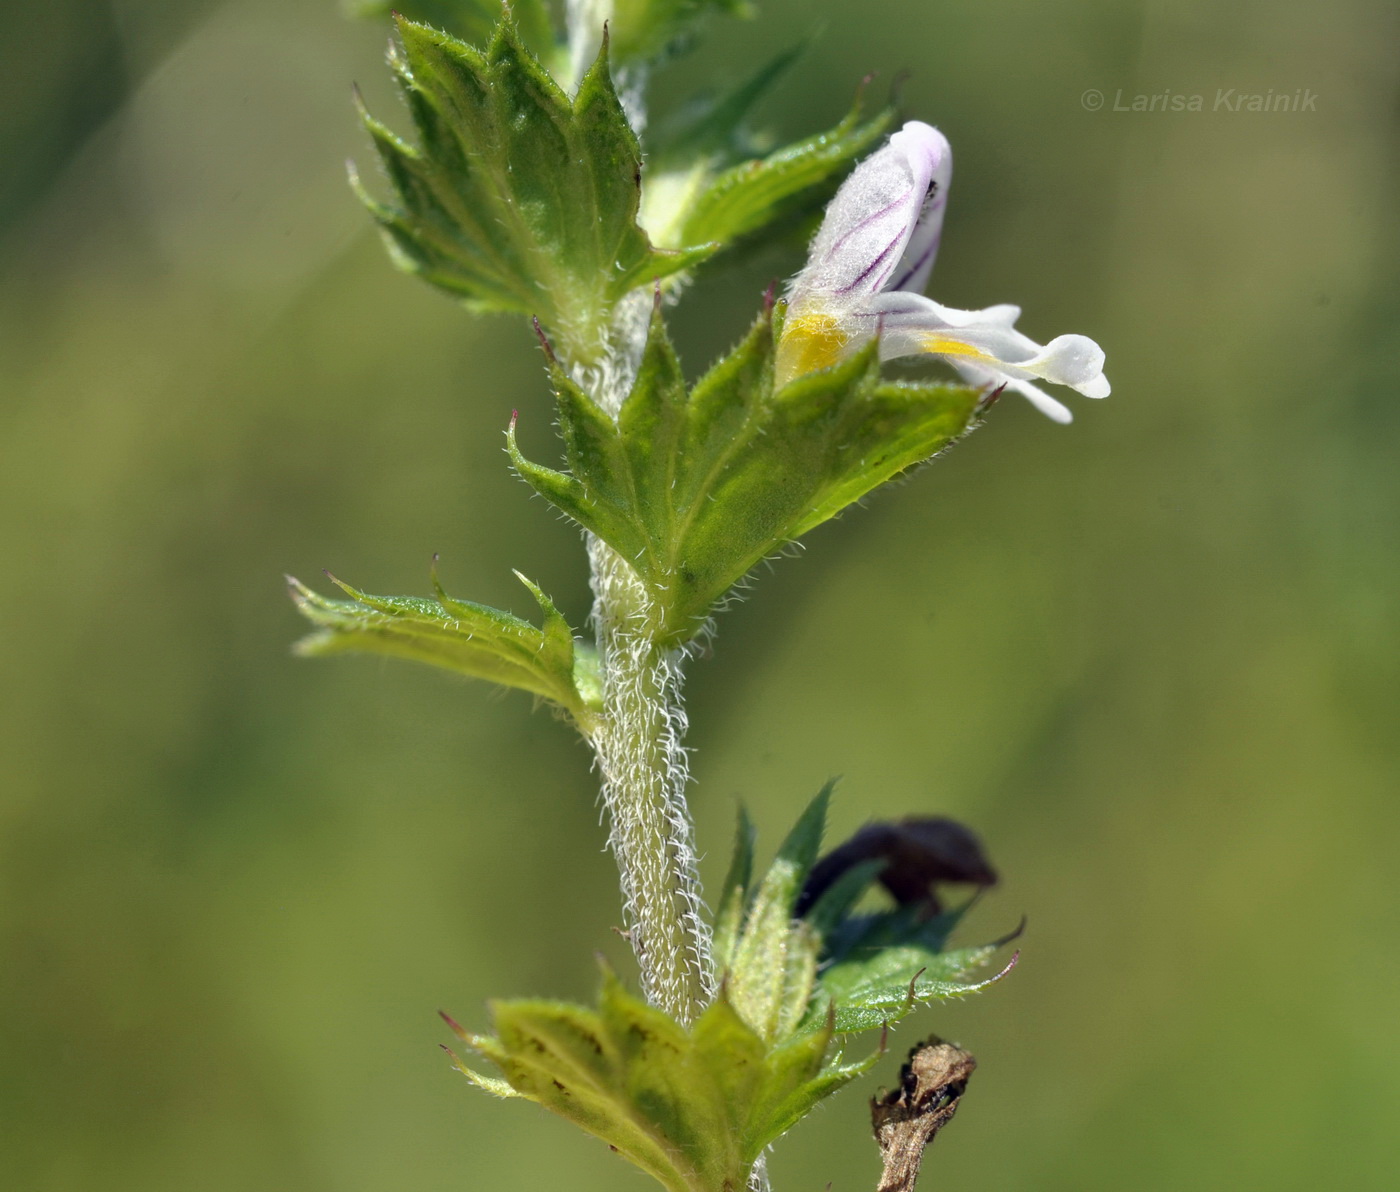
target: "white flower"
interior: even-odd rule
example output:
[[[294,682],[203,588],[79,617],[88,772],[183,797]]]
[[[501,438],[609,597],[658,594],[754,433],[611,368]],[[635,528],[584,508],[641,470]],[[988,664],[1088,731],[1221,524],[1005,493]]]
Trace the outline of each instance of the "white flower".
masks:
[[[970,383],[1015,389],[1056,422],[1071,422],[1070,410],[1032,382],[1039,380],[1066,385],[1091,398],[1107,397],[1111,388],[1103,373],[1104,353],[1094,341],[1081,335],[1062,335],[1043,347],[1013,328],[1021,309],[1007,304],[972,312],[945,307],[923,295],[939,244],[952,167],[951,149],[945,137],[926,123],[909,122],[851,174],[831,202],[810,250],[808,262],[789,287],[789,306],[777,352],[776,381],[780,385],[814,370],[831,366],[879,336],[881,359],[928,354],[948,360]]]

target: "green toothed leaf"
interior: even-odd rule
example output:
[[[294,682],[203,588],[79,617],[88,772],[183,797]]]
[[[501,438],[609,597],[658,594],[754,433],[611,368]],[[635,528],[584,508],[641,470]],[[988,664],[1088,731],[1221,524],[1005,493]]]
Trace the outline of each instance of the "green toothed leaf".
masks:
[[[818,1006],[824,998],[836,1007],[836,1031],[846,1033],[894,1024],[925,1002],[970,995],[989,986],[1008,972],[1010,965],[986,980],[966,980],[986,966],[996,952],[1019,933],[985,944],[948,950],[947,941],[967,907],[926,920],[917,906],[845,921],[829,932],[818,982],[818,1000],[808,1014],[808,1027],[819,1022]]]
[[[807,49],[808,41],[804,41],[777,54],[746,79],[722,92],[699,95],[648,132],[648,165],[651,170],[665,172],[700,160],[713,170],[763,155],[773,148],[773,138],[755,133],[750,123],[753,108]]]
[[[751,881],[757,834],[756,829],[745,808],[740,805],[734,851],[715,914],[713,952],[716,969],[723,974],[729,969],[747,905],[747,896]]]
[[[698,243],[695,237],[731,245],[777,223],[794,220],[823,206],[854,161],[874,145],[885,132],[894,114],[888,108],[862,122],[859,100],[850,113],[836,127],[794,143],[764,157],[733,165],[716,175],[700,193],[676,229],[676,243]]]
[[[567,623],[549,599],[532,583],[519,575],[544,613],[542,629],[509,613],[482,605],[453,599],[439,589],[437,599],[372,596],[333,579],[351,600],[328,599],[289,577],[291,596],[299,609],[318,629],[296,645],[297,652],[308,657],[350,652],[386,654],[424,662],[474,677],[525,690],[569,710],[584,728],[600,705],[600,685],[592,652],[577,645]]]
[[[608,973],[597,1010],[547,1001],[494,1002],[495,1038],[468,1037],[474,1049],[500,1069],[512,1090],[569,1120],[600,1139],[673,1192],[736,1192],[745,1187],[752,1165],[763,1150],[821,1100],[864,1071],[872,1061],[854,1065],[825,1064],[831,1033],[828,1025],[776,1047],[763,1042],[722,992],[689,1030],[631,995]]]
[[[637,380],[615,423],[556,363],[551,366],[568,473],[536,465],[521,456],[512,433],[507,442],[516,469],[536,490],[629,561],[664,614],[659,640],[668,645],[685,643],[702,629],[715,604],[758,563],[904,471],[930,458],[971,427],[980,392],[957,385],[882,382],[874,344],[842,364],[804,376],[773,391],[774,320],[765,313],[742,342],[688,391],[657,307]]]
[[[842,1034],[886,1027],[899,1021],[925,1003],[964,997],[982,991],[1005,976],[1014,962],[1014,958],[1007,967],[986,979],[974,982],[920,976],[904,982],[889,982],[857,987],[836,1004],[835,1031]],[[992,949],[968,948],[944,955],[944,967],[964,975],[981,966],[991,954]]]
[[[499,0],[347,0],[345,6],[352,16],[363,19],[387,18],[397,13],[415,22],[438,28],[469,44],[484,45],[489,41],[505,6],[515,20],[522,41],[540,61],[552,66],[559,49],[548,0],[511,0],[507,6]]]
[[[492,1096],[504,1099],[518,1098],[522,1096],[506,1080],[481,1074],[468,1067],[450,1048],[444,1048],[454,1069],[466,1077],[471,1084]]]
[[[819,852],[833,783],[828,783],[811,802],[787,837],[753,895],[725,977],[732,1002],[749,1024],[765,1038],[778,1041],[789,1036],[808,1013],[815,984],[821,939],[809,923],[795,919],[795,907],[801,888]]]
[[[883,858],[856,863],[835,878],[804,892],[818,860],[832,784],[827,784],[799,819],[756,888],[752,879],[753,831],[744,817],[717,921],[715,958],[729,998],[748,1023],[765,1038],[775,1042],[809,1037],[814,1031],[845,1034],[896,1023],[923,1003],[973,994],[1007,974],[1016,959],[989,979],[969,980],[1021,931],[984,945],[949,950],[948,939],[972,903],[930,918],[926,902],[859,916],[852,912],[886,867]]]
[[[687,1192],[694,1187],[692,1170],[665,1132],[675,1112],[667,1105],[657,1122],[637,1112],[628,1091],[629,1075],[620,1048],[597,1013],[580,1007],[548,1002],[499,1002],[493,1004],[499,1056],[493,1056],[510,1084],[523,1095],[608,1143],[616,1151],[662,1183],[671,1192]],[[674,1054],[679,1028],[668,1020],[654,1023],[660,1033],[653,1041],[660,1055]],[[639,1011],[650,1009],[639,1003]]]
[[[406,143],[366,113],[364,119],[394,192],[394,203],[380,203],[356,185],[400,265],[481,311],[507,311],[536,316],[568,346],[571,360],[584,364],[602,357],[614,306],[626,292],[689,267],[712,251],[710,245],[673,252],[654,249],[637,222],[641,168],[640,150],[612,84],[606,43],[571,101],[523,43],[508,13],[497,22],[484,52],[424,25],[398,18],[401,47],[391,57],[417,132],[417,146]]]
[[[652,158],[643,197],[643,221],[658,244],[668,246],[711,242],[726,245],[757,243],[759,231],[765,243],[821,209],[855,161],[878,141],[894,116],[888,108],[863,121],[859,96],[850,113],[836,127],[772,151],[762,153],[745,123],[749,108],[799,51],[789,51],[744,84],[675,128]]]
[[[774,1052],[769,1068],[775,1073],[764,1089],[764,1119],[775,1136],[789,1129],[809,1113],[819,1102],[871,1069],[883,1054],[879,1050],[864,1059],[850,1064],[832,1063],[823,1068],[821,1057],[825,1055],[834,1032],[829,1024],[812,1033],[799,1035]]]

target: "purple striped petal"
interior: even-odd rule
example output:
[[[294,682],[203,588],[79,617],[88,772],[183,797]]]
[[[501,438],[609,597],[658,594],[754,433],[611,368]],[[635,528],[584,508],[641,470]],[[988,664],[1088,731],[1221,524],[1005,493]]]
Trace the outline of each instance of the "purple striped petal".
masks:
[[[811,247],[808,264],[794,281],[789,297],[795,306],[812,299],[826,305],[844,305],[882,292],[896,275],[926,279],[936,248],[952,158],[945,137],[926,124],[910,121],[881,149],[865,160],[836,192]]]
[[[910,153],[925,154],[931,161],[930,177],[916,222],[901,259],[887,288],[892,291],[909,291],[920,295],[926,288],[940,242],[952,171],[952,152],[947,139],[939,132],[926,124],[911,122],[892,138],[892,143],[906,137]]]

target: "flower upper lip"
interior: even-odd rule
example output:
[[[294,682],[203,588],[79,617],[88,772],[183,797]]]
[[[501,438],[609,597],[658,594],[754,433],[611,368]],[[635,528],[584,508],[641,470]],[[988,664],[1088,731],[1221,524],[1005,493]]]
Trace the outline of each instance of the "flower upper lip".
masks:
[[[1064,334],[1042,346],[1014,328],[1020,308],[1006,304],[971,311],[945,307],[923,295],[940,243],[952,167],[952,150],[943,134],[926,123],[910,121],[855,170],[833,198],[811,246],[807,263],[789,286],[789,312],[777,354],[778,384],[840,361],[878,335],[881,359],[930,354],[946,360],[972,383],[1014,388],[1055,421],[1070,422],[1070,410],[1035,384],[1037,380],[1066,385],[1089,397],[1106,397],[1111,389],[1103,373],[1104,353],[1091,338]]]

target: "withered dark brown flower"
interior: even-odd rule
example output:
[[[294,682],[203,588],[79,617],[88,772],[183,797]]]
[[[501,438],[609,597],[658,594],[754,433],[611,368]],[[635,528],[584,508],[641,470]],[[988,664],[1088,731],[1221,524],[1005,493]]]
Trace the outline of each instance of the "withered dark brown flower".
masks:
[[[943,909],[935,887],[941,884],[968,884],[983,887],[994,885],[998,880],[977,838],[966,826],[946,817],[909,817],[897,822],[876,822],[866,825],[851,838],[821,858],[813,868],[799,896],[795,912],[801,916],[845,873],[860,863],[883,860],[884,866],[878,879],[900,906],[919,906],[931,917]]]

